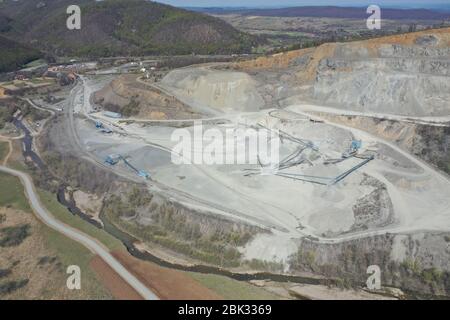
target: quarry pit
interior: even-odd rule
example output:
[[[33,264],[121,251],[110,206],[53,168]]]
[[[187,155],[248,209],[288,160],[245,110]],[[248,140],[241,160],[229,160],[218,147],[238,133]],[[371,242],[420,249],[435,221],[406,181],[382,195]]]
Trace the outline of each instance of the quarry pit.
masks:
[[[150,194],[159,195],[171,204],[180,206],[202,219],[229,222],[236,231],[242,226],[253,235],[236,247],[243,260],[281,264],[283,272],[294,271],[300,267],[292,261],[302,247],[314,247],[316,251],[340,248],[353,244],[360,250],[369,250],[366,242],[375,241],[390,254],[392,261],[399,261],[398,254],[419,257],[428,263],[439,255],[435,247],[409,252],[414,236],[425,235],[418,242],[450,232],[450,181],[444,167],[427,160],[426,132],[446,132],[450,118],[450,105],[448,97],[449,34],[441,31],[433,35],[439,41],[423,46],[418,43],[423,34],[407,35],[400,45],[398,39],[372,40],[358,43],[329,45],[239,63],[196,65],[170,71],[159,82],[151,82],[138,73],[115,77],[104,75],[82,75],[66,102],[64,122],[70,129],[68,138],[52,137],[59,148],[71,149],[103,170],[143,186]],[[212,130],[217,135],[245,143],[253,138],[252,134],[267,133],[279,147],[278,164],[269,166],[258,149],[246,148],[240,156],[259,160],[252,163],[199,163],[192,158],[206,159],[208,153],[196,146],[210,146],[213,137],[207,134],[195,135],[199,123],[204,133]],[[193,137],[190,157],[175,151],[178,143],[173,134],[181,130]],[[132,218],[122,218],[144,229],[154,223],[154,212],[142,209]],[[213,150],[225,159],[243,151],[230,149],[225,138]],[[338,257],[325,252],[318,262],[339,265]],[[397,91],[391,91],[378,84],[381,72]],[[142,107],[138,113],[122,114],[134,103]],[[388,75],[397,66],[409,75]],[[448,261],[440,258],[439,269],[448,270]],[[434,148],[433,153],[445,160],[445,154]],[[174,156],[186,160],[181,164],[173,163]],[[369,83],[375,68],[377,81]],[[411,79],[416,79],[415,90],[411,89]],[[412,130],[424,137],[420,142]],[[446,245],[443,239],[437,247]]]

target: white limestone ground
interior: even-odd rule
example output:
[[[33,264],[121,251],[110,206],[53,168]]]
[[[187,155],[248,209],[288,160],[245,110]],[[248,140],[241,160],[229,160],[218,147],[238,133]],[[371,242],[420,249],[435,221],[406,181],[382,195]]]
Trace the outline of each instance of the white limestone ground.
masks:
[[[298,247],[296,243],[295,239],[283,233],[279,233],[274,242],[274,236],[270,234],[261,234],[257,235],[255,239],[245,246],[241,251],[244,255],[246,259],[250,260],[254,259],[266,261],[274,261],[282,264],[285,266],[289,265],[287,260],[291,254],[297,251]]]
[[[316,80],[313,86],[312,98],[320,104],[328,105],[341,109],[367,113],[376,113],[405,116],[420,117],[441,117],[450,115],[450,51],[448,47],[440,48],[433,44],[426,46],[408,46],[384,44],[373,57],[366,49],[352,50],[346,44],[339,44],[333,56],[320,62],[317,72]]]
[[[294,106],[288,110],[293,122],[273,118],[266,110],[245,117],[247,125],[268,124],[293,136],[311,141],[318,147],[318,153],[307,149],[304,153],[308,161],[298,166],[288,169],[287,173],[327,177],[335,177],[360,163],[361,159],[351,158],[335,165],[324,165],[324,159],[339,158],[354,138],[363,140],[362,154],[366,150],[377,153],[377,158],[333,186],[324,186],[277,176],[245,176],[245,169],[258,167],[258,165],[202,165],[194,164],[174,165],[171,161],[170,149],[176,144],[170,139],[173,129],[165,127],[143,127],[136,125],[117,124],[116,133],[107,136],[95,130],[93,123],[87,120],[78,121],[79,134],[87,150],[96,156],[100,162],[109,154],[121,154],[129,157],[129,161],[136,167],[151,172],[153,180],[174,191],[173,196],[179,191],[192,197],[192,206],[198,205],[198,200],[207,202],[214,212],[266,228],[273,233],[258,236],[242,250],[246,259],[258,258],[263,260],[285,262],[296,249],[296,239],[306,236],[316,237],[319,241],[334,242],[388,232],[407,232],[424,229],[437,230],[450,230],[450,181],[436,175],[433,170],[391,146],[386,147],[383,141],[356,130],[329,124],[300,120],[301,115]],[[377,188],[362,182],[368,175],[386,186],[394,212],[394,220],[381,227],[363,231],[351,229],[355,222],[354,206]],[[296,143],[284,141],[282,145],[282,158],[296,151]],[[243,116],[234,119],[234,128],[241,128]],[[121,164],[112,170],[119,170],[134,175]],[[216,127],[224,131],[231,125]],[[192,127],[185,129],[193,131]],[[184,203],[191,201],[183,199]]]
[[[190,67],[172,71],[157,85],[207,117],[212,115],[226,119],[227,124],[215,126],[221,133],[230,128],[239,129],[243,127],[278,129],[293,137],[307,141],[313,145],[302,152],[303,163],[282,171],[291,176],[265,175],[248,175],[246,169],[258,169],[259,165],[218,165],[192,164],[174,165],[171,160],[171,151],[176,142],[170,140],[174,128],[166,127],[163,122],[158,126],[143,126],[136,124],[127,124],[95,114],[88,116],[100,119],[116,132],[108,137],[95,130],[92,121],[77,121],[81,140],[87,150],[100,161],[109,154],[124,154],[137,168],[149,171],[154,182],[149,182],[149,188],[163,188],[174,199],[198,209],[260,226],[271,232],[257,236],[242,249],[245,258],[284,262],[296,251],[298,238],[307,237],[323,243],[337,243],[387,233],[415,233],[423,231],[450,231],[450,182],[448,178],[393,144],[362,131],[324,121],[320,123],[309,119],[321,120],[318,115],[311,116],[306,112],[315,111],[357,115],[363,114],[404,121],[424,122],[442,125],[450,115],[449,50],[434,48],[409,48],[388,45],[382,48],[376,57],[369,56],[368,51],[346,52],[346,45],[339,45],[334,56],[321,62],[315,80],[306,92],[322,106],[307,104],[300,98],[286,99],[284,110],[260,110],[265,105],[259,89],[261,85],[249,75],[241,72],[217,70],[205,67]],[[321,177],[313,179],[334,178],[361,163],[364,159],[352,158],[333,164],[325,164],[326,160],[341,158],[353,139],[361,140],[362,146],[359,155],[374,155],[375,159],[357,170],[335,185],[323,185],[292,179],[297,175]],[[285,137],[281,140],[280,159],[298,151],[299,145]],[[404,252],[402,241],[398,237],[392,259],[402,259]],[[110,169],[133,175],[131,171],[119,165]],[[363,229],[355,223],[371,218]],[[196,142],[209,143],[201,138],[197,138]],[[223,153],[228,156],[229,150],[224,148]],[[192,133],[193,127],[184,128]],[[244,139],[237,131],[237,138]]]
[[[198,108],[201,106],[203,110],[207,110],[214,114],[253,111],[259,110],[264,104],[263,99],[256,90],[257,82],[246,73],[222,71],[205,68],[192,67],[175,70],[168,74],[159,85],[167,90],[172,92],[183,101],[193,102]]]

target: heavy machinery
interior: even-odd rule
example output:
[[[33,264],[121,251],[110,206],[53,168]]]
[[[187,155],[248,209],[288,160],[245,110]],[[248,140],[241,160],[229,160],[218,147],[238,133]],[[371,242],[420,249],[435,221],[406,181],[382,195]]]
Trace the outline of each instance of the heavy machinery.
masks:
[[[123,161],[126,166],[128,167],[140,177],[141,177],[147,180],[151,178],[151,175],[147,171],[138,169],[130,163],[127,159],[128,158],[118,154],[111,154],[106,157],[105,162],[106,163],[112,166],[116,165],[117,164],[121,161]]]
[[[102,133],[106,133],[109,134],[113,132],[111,129],[105,127],[102,122],[98,121],[97,122],[96,120],[95,125],[98,130],[99,128]]]
[[[110,165],[116,165],[122,158],[122,156],[117,154],[111,154],[106,157],[105,162],[106,163]]]
[[[342,158],[344,158],[345,159],[355,155],[361,149],[362,145],[362,141],[360,140],[352,140],[350,148],[342,154]]]

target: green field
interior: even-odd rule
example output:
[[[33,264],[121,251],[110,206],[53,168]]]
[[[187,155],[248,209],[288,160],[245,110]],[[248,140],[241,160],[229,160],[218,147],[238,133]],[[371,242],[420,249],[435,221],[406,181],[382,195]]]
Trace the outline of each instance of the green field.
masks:
[[[110,293],[106,290],[98,279],[96,275],[89,265],[93,255],[90,251],[80,244],[72,240],[44,225],[41,228],[41,233],[45,235],[45,240],[48,247],[52,250],[56,252],[59,259],[62,263],[65,271],[69,265],[76,265],[80,267],[81,271],[81,287],[83,298],[100,300],[105,299],[111,299],[113,298]]]
[[[23,211],[27,212],[31,212],[31,209],[25,196],[23,188],[18,178],[12,176],[4,173],[0,173],[0,207],[10,207],[14,209]]]
[[[222,276],[210,274],[206,274],[187,272],[187,274],[205,286],[223,297],[227,300],[279,300],[280,297],[267,291],[246,282],[239,281]]]
[[[43,59],[39,59],[32,61],[24,66],[26,68],[38,67],[39,66],[46,65],[47,63],[47,61]]]
[[[37,192],[43,205],[60,221],[77,229],[97,239],[101,242],[108,248],[111,250],[124,249],[123,244],[117,239],[103,230],[98,229],[93,225],[77,216],[75,216],[71,213],[63,206],[58,202],[55,195],[49,192],[39,188],[37,188]],[[8,165],[16,170],[31,174],[31,173],[25,165],[20,162],[14,162]]]
[[[79,217],[72,214],[63,206],[59,203],[54,195],[48,192],[38,188],[38,193],[43,205],[60,221],[77,229],[97,239],[101,242],[107,247],[111,250],[124,249],[123,244],[118,240],[109,234],[105,231],[97,228],[93,225],[85,221]]]
[[[8,167],[16,170],[21,171],[28,174],[31,174],[31,172],[27,166],[23,163],[19,161],[8,161]]]
[[[63,264],[64,270],[70,265],[78,265],[82,271],[82,296],[91,299],[107,299],[112,298],[97,278],[95,274],[89,266],[89,263],[93,255],[90,251],[83,246],[42,224],[40,230],[48,247],[54,251],[59,259]],[[32,212],[24,193],[23,187],[19,179],[13,176],[2,173],[0,173],[0,207],[9,207],[27,212]],[[45,205],[50,204],[47,209],[56,216],[61,214],[62,210],[55,205],[52,201],[42,199]],[[71,215],[67,211],[66,215]],[[51,291],[48,296],[51,297]],[[41,297],[44,299],[47,297]]]
[[[0,141],[0,162],[1,164],[9,151],[9,144],[6,142]]]

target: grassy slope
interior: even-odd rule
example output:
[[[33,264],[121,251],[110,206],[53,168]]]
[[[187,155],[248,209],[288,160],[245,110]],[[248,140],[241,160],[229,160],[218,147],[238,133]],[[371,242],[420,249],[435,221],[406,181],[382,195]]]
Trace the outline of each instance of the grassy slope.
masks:
[[[105,288],[89,265],[92,258],[93,258],[93,254],[81,245],[46,226],[42,225],[41,232],[45,235],[46,243],[49,248],[57,253],[58,257],[63,264],[65,269],[71,265],[78,265],[81,270],[81,285],[86,299],[111,299],[113,298],[109,292]]]
[[[101,242],[111,250],[123,249],[124,247],[121,242],[106,232],[97,228],[91,224],[85,221],[77,216],[72,215],[68,210],[59,203],[54,195],[48,192],[38,188],[38,193],[43,204],[58,220],[79,230],[97,239]]]
[[[41,229],[43,235],[49,248],[55,251],[58,257],[63,262],[65,270],[70,265],[79,265],[82,271],[82,289],[86,298],[93,299],[111,298],[110,294],[105,290],[89,266],[89,262],[93,256],[91,252],[83,246],[42,224]],[[23,188],[18,178],[6,174],[0,173],[0,206],[10,206],[16,209],[31,213],[31,209],[25,196]]]
[[[6,142],[0,141],[0,163],[2,163],[9,151],[9,144]]]
[[[30,212],[31,209],[26,198],[24,194],[23,188],[18,179],[10,175],[4,173],[0,173],[0,206],[5,207],[9,206],[15,209],[23,211]]]
[[[43,205],[60,221],[85,233],[98,240],[111,250],[124,249],[123,244],[105,231],[97,228],[88,222],[77,216],[76,217],[57,201],[56,196],[45,190],[37,188],[37,192]],[[8,166],[14,169],[31,174],[28,168],[20,162],[16,161],[8,164]]]
[[[188,272],[187,274],[208,288],[212,290],[228,300],[279,300],[280,297],[246,282],[239,281],[222,276],[207,274],[194,273]]]

